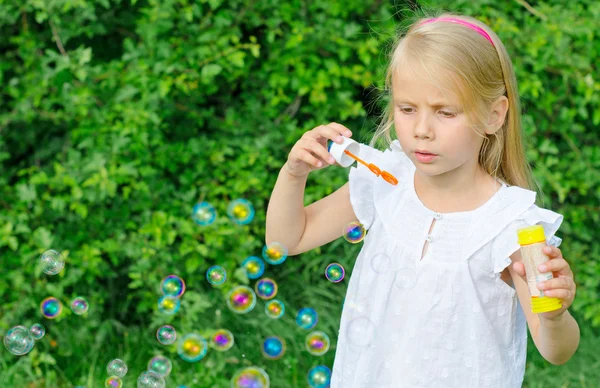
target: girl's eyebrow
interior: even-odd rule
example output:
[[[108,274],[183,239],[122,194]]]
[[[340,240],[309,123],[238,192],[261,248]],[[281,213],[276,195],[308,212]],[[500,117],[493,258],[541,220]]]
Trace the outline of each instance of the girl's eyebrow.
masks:
[[[457,104],[446,103],[442,101],[438,101],[428,105],[435,108],[448,106],[455,107],[460,106]],[[398,99],[393,100],[396,104],[400,104],[404,103],[412,105],[418,105],[415,103],[405,99],[404,100]]]

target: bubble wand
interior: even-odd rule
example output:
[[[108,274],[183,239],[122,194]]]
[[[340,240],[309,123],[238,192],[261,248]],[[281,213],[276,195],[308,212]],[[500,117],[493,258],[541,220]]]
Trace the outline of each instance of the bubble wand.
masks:
[[[344,150],[344,153],[348,155],[354,159],[359,163],[363,164],[365,166],[378,177],[380,176],[387,182],[393,185],[397,185],[398,181],[393,175],[386,171],[381,171],[381,169],[374,164],[370,163],[367,163],[352,153],[348,150]]]
[[[343,167],[348,167],[352,165],[355,160],[368,168],[373,173],[387,182],[393,185],[398,185],[398,180],[393,175],[386,171],[383,171],[373,163],[367,163],[356,155],[360,153],[360,144],[350,138],[342,137],[343,141],[339,144],[329,140],[328,143],[327,149],[334,158],[337,163]]]

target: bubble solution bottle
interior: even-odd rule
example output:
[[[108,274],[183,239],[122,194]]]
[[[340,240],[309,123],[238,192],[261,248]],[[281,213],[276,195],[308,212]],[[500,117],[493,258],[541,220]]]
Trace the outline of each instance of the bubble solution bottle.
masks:
[[[544,281],[551,280],[553,276],[552,272],[542,273],[537,269],[540,265],[548,261],[548,257],[543,253],[543,249],[546,245],[546,240],[544,230],[540,224],[528,227],[517,229],[519,243],[521,246],[520,250],[525,268],[529,290],[531,297],[531,307],[533,313],[539,313],[552,311],[562,308],[562,301],[558,298],[548,297],[544,295],[543,291],[537,288],[537,283]]]

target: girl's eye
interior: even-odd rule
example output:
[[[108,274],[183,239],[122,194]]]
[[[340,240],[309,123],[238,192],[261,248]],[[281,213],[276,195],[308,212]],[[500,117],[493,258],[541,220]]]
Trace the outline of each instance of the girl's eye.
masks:
[[[443,116],[447,118],[451,118],[456,116],[456,113],[454,112],[440,111],[440,112]]]

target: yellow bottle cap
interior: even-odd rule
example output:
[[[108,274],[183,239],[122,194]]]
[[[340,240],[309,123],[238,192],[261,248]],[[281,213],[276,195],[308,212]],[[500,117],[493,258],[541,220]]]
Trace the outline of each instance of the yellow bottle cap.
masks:
[[[533,226],[521,228],[517,230],[518,238],[520,245],[525,245],[537,243],[546,241],[544,230],[541,225],[533,225]]]
[[[560,309],[562,307],[562,303],[559,298],[545,297],[531,297],[531,307],[533,313],[540,313],[552,311]]]

